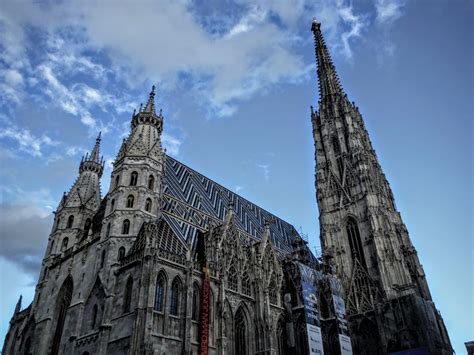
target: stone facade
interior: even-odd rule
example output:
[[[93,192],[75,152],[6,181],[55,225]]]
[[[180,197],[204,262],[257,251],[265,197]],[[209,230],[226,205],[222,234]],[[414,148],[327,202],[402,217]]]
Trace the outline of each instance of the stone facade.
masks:
[[[317,21],[313,21],[312,30],[314,34],[319,85],[319,111],[312,110],[313,133],[316,153],[316,187],[320,218],[320,236],[324,257],[334,268],[346,291],[346,302],[354,352],[362,354],[385,353],[420,348],[432,354],[445,354],[452,353],[450,342],[440,314],[434,306],[424,272],[406,228],[396,207],[390,186],[379,164],[360,113],[354,103],[349,101],[341,86]]]
[[[130,135],[123,142],[114,163],[109,191],[101,198],[100,182],[104,164],[100,156],[100,134],[91,153],[81,160],[78,177],[69,192],[65,193],[57,209],[33,302],[23,310],[19,299],[3,348],[2,354],[236,354],[308,354],[313,343],[307,326],[309,313],[322,336],[319,345],[327,354],[339,354],[350,345],[349,334],[355,354],[380,354],[416,347],[427,347],[431,353],[449,353],[451,349],[441,317],[433,305],[423,271],[399,214],[396,210],[390,188],[379,166],[359,112],[343,93],[317,24],[312,27],[315,35],[321,99],[318,112],[312,112],[317,164],[316,173],[323,259],[316,259],[293,226],[209,179],[167,155],[161,146],[164,117],[156,112],[154,87],[145,106],[132,114]],[[308,308],[308,294],[315,307]],[[345,307],[350,314],[349,324],[345,316]]]

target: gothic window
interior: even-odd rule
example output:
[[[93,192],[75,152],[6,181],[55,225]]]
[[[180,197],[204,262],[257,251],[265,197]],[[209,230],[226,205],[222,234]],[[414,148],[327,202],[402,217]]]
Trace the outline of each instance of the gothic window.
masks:
[[[350,217],[347,222],[346,229],[347,234],[352,257],[355,262],[356,258],[361,263],[364,268],[366,268],[366,266],[364,254],[362,244],[358,227],[357,223],[354,218]]]
[[[101,270],[104,266],[106,253],[106,252],[104,249],[101,254],[101,259],[100,266]]]
[[[58,229],[60,225],[61,219],[62,218],[58,217],[56,225],[56,231]]]
[[[122,230],[122,234],[129,234],[130,225],[130,221],[127,219],[123,221]]]
[[[247,346],[248,342],[247,329],[246,320],[242,308],[239,309],[236,314],[235,319],[235,353],[241,355],[247,355]]]
[[[275,304],[276,305],[278,300],[277,295],[277,286],[274,278],[273,276],[269,285],[269,299],[271,304]]]
[[[126,251],[124,247],[120,247],[118,253],[118,260],[122,260],[125,256],[125,253]]]
[[[145,211],[150,212],[151,212],[152,204],[152,200],[149,198],[146,199],[145,207]]]
[[[69,238],[65,237],[62,242],[62,245],[61,250],[63,251],[67,249],[68,243],[68,239]]]
[[[117,175],[115,179],[115,188],[117,188],[119,186],[120,176],[121,175]]]
[[[136,186],[138,181],[138,173],[134,171],[134,172],[131,173],[130,182],[130,186]]]
[[[96,305],[94,305],[92,311],[92,317],[91,328],[93,331],[96,327],[97,320],[98,306]]]
[[[148,181],[148,189],[153,190],[154,190],[154,187],[155,179],[153,175],[150,175]]]
[[[52,240],[51,243],[50,249],[50,253],[52,253],[54,248],[54,240]]]
[[[133,195],[129,195],[127,198],[127,208],[133,208],[134,202],[134,197]]]
[[[200,297],[200,292],[198,286],[195,284],[193,288],[192,303],[192,320],[197,321],[199,321],[199,316],[200,306],[199,302],[200,300],[199,295]]]
[[[70,215],[67,222],[67,228],[72,228],[74,221],[74,216],[72,215]]]
[[[342,181],[343,175],[343,163],[341,153],[340,145],[337,137],[333,137],[332,141],[334,154],[335,155],[338,172],[341,179]]]
[[[115,205],[115,199],[112,199],[111,202],[111,206],[110,210],[111,212],[114,211]]]
[[[67,309],[69,306],[72,298],[73,290],[73,279],[69,275],[64,282],[59,292],[57,301],[56,322],[56,327],[52,343],[51,355],[58,355],[59,351],[59,347],[62,336]]]
[[[249,274],[246,272],[245,271],[242,277],[242,293],[248,296],[251,296],[251,284]]]
[[[170,300],[170,314],[174,316],[178,316],[179,312],[179,302],[181,290],[181,283],[179,279],[175,278],[173,282],[171,287]]]
[[[238,289],[238,280],[237,273],[234,267],[235,266],[231,266],[228,272],[228,288],[234,291],[237,291]]]
[[[131,305],[133,286],[133,280],[131,276],[130,276],[127,281],[124,293],[123,306],[123,313],[129,313],[131,310]]]
[[[111,224],[109,223],[108,222],[106,229],[106,237],[109,237],[111,228]]]
[[[92,222],[90,218],[87,218],[85,222],[84,229],[83,238],[87,237],[92,224]]]
[[[166,282],[165,278],[163,274],[160,274],[157,279],[157,281],[155,291],[155,301],[154,308],[156,311],[163,312],[164,307],[165,293],[165,288]]]

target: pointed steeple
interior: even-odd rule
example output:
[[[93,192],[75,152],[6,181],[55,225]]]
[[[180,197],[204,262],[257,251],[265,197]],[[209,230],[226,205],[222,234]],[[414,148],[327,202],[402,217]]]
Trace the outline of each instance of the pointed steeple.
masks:
[[[100,157],[100,151],[101,133],[100,131],[98,137],[96,138],[96,142],[89,156],[88,152],[82,159],[79,170],[81,174],[84,171],[93,171],[97,173],[101,177],[104,167],[104,162],[103,157]]]
[[[152,89],[149,95],[148,101],[143,111],[143,112],[150,113],[155,113],[155,105],[154,101],[155,93],[155,84],[154,86],[153,84]]]
[[[317,71],[319,83],[319,87],[320,99],[323,99],[329,95],[342,94],[343,92],[335,68],[333,64],[327,47],[320,29],[321,25],[314,17],[313,20],[311,29],[314,35],[316,57],[317,63]]]

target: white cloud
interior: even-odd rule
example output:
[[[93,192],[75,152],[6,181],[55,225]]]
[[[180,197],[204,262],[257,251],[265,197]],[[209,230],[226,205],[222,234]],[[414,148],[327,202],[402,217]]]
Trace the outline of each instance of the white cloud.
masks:
[[[402,9],[405,4],[405,1],[399,0],[377,0],[375,4],[376,12],[376,21],[381,24],[390,24],[402,16]]]
[[[42,157],[42,148],[45,146],[54,146],[58,144],[58,142],[53,141],[50,137],[44,134],[40,138],[31,133],[28,129],[22,128],[12,125],[3,128],[0,132],[0,138],[6,138],[14,140],[19,146],[20,150],[29,154],[36,157]]]
[[[163,147],[167,150],[167,154],[169,154],[173,156],[177,156],[179,155],[180,147],[182,143],[182,141],[176,137],[169,134],[165,132],[163,132],[161,137],[162,139]]]

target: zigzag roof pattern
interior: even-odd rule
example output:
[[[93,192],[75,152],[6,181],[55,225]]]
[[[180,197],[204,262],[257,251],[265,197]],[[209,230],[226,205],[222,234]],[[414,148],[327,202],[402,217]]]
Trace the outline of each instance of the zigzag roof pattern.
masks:
[[[261,240],[266,221],[270,224],[270,230],[271,240],[274,246],[281,251],[287,253],[293,250],[291,244],[293,240],[301,238],[294,226],[231,191],[173,158],[166,156],[164,191],[164,217],[174,232],[178,235],[187,243],[194,243],[197,232],[207,230],[210,224],[219,224],[223,222],[229,205],[233,205],[235,213],[234,222],[241,233],[241,238],[244,242],[251,243]]]

